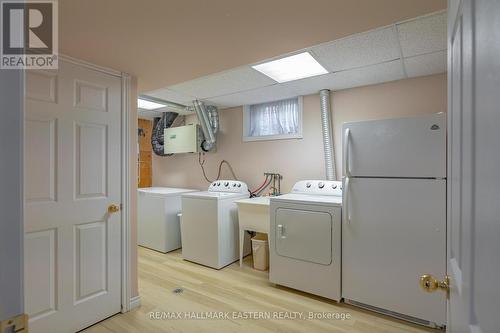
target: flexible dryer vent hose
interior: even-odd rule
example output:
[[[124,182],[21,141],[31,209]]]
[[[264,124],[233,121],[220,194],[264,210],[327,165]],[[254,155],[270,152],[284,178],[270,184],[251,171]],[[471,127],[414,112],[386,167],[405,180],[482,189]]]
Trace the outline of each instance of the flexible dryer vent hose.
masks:
[[[215,133],[218,128],[218,117],[217,120],[217,128],[213,127],[210,118],[214,119],[214,114],[211,113],[210,116],[204,103],[198,100],[193,100],[193,106],[196,114],[204,136],[204,141],[202,147],[204,151],[209,151],[215,147],[216,139]]]
[[[164,151],[164,129],[169,128],[172,124],[178,115],[178,113],[174,112],[164,112],[160,120],[156,124],[153,129],[151,140],[152,148],[155,154],[159,156],[167,156]]]
[[[326,180],[336,180],[336,174],[332,134],[330,116],[330,92],[327,88],[323,90],[320,90],[320,106],[321,110],[322,130],[325,163],[326,175]]]

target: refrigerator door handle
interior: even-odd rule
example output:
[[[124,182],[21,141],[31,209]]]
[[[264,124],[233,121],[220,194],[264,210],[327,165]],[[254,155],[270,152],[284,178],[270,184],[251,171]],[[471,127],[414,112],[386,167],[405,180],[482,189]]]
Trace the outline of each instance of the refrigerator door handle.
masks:
[[[350,212],[349,197],[350,193],[349,192],[350,188],[349,184],[350,180],[350,178],[346,176],[344,179],[344,183],[343,194],[344,194],[343,201],[343,212],[342,217],[343,215],[343,223],[346,224],[350,224]]]
[[[349,162],[349,147],[350,133],[350,129],[346,128],[344,132],[343,145],[343,166],[344,176],[347,177],[351,177]]]

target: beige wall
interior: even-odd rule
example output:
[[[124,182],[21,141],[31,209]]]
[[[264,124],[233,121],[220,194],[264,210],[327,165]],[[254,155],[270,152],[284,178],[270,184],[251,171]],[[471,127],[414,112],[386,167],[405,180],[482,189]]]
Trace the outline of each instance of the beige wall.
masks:
[[[254,190],[263,180],[264,171],[280,172],[283,176],[282,192],[288,192],[296,181],[304,179],[324,179],[325,176],[319,105],[319,95],[304,96],[304,110],[303,139],[250,142],[242,142],[242,107],[223,110],[220,114],[220,132],[218,136],[217,152],[206,154],[206,168],[209,178],[215,177],[219,161],[225,159],[231,163],[238,177]],[[446,111],[446,74],[441,74],[345,90],[332,93],[332,115],[335,139],[335,154],[341,157],[341,141],[340,134],[342,123],[349,121],[401,117]],[[170,186],[206,189],[208,184],[203,178],[198,161],[198,154],[181,154],[168,157],[153,156],[153,186]],[[225,168],[222,177],[231,179],[229,172]],[[337,158],[336,162],[340,177],[341,159]],[[187,123],[196,121],[195,117],[189,117]]]

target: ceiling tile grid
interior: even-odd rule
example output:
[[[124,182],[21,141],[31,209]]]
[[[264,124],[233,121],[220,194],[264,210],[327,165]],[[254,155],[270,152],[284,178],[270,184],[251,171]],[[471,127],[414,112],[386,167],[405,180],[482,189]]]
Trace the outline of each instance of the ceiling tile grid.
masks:
[[[164,88],[156,90],[147,93],[147,95],[153,97],[164,100],[180,104],[186,105],[191,104],[192,100],[197,99],[192,95],[190,95],[171,90],[171,89],[167,88]]]
[[[393,26],[358,34],[311,48],[316,59],[330,72],[334,72],[388,61],[400,58],[400,55],[397,34]]]
[[[330,73],[280,84],[252,68],[248,65],[160,89],[147,94],[155,97],[182,104],[190,104],[193,99],[197,98],[224,108],[265,102],[287,98],[299,95],[307,95],[316,93],[322,89],[338,90],[397,80],[405,78],[441,73],[446,71],[446,11],[407,21],[315,46],[307,49]]]
[[[404,60],[406,70],[408,77],[415,77],[436,74],[446,72],[447,68],[447,56],[446,51],[440,51],[438,52],[406,58]]]
[[[223,108],[226,108],[244,105],[263,103],[278,100],[294,97],[300,95],[295,91],[286,85],[280,84],[276,84],[274,85],[228,95],[210,98],[205,101],[213,103]]]
[[[336,79],[337,73],[330,73],[322,75],[284,83],[283,85],[288,87],[299,95],[308,95],[316,93],[322,89],[328,89],[332,86]]]
[[[152,119],[156,117],[161,117],[163,113],[164,112],[158,111],[140,110],[138,110],[138,114],[139,118],[150,119]]]
[[[388,62],[342,71],[290,82],[285,85],[294,91],[299,95],[308,95],[318,93],[319,90],[323,89],[338,90],[367,85],[403,79],[405,76],[400,59]]]
[[[441,51],[446,49],[447,29],[447,19],[446,12],[432,15],[401,23],[396,25],[397,27],[403,55],[403,57],[409,57],[417,55]]]
[[[235,93],[241,91],[250,90],[275,84],[275,81],[255,70],[249,66],[244,66],[235,69],[215,74],[175,85],[169,87],[171,90],[195,96],[201,99]]]
[[[381,83],[398,80],[405,78],[401,60],[395,60],[388,62],[382,63],[346,71],[338,72],[336,77],[335,84],[329,89],[335,90],[339,90]]]

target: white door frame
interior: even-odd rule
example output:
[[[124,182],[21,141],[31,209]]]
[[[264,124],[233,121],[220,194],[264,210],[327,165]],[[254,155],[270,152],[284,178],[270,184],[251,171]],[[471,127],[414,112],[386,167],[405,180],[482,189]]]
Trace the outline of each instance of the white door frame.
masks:
[[[121,141],[122,145],[121,158],[121,247],[121,312],[125,313],[140,305],[140,301],[138,296],[132,298],[132,289],[131,268],[132,264],[131,247],[131,231],[130,208],[131,201],[130,170],[130,160],[131,156],[130,151],[131,144],[130,125],[133,120],[131,118],[131,78],[129,74],[93,64],[82,60],[60,54],[58,59],[117,77],[121,79]]]
[[[1,70],[0,81],[0,109],[2,110],[3,122],[0,126],[0,149],[2,156],[11,156],[10,160],[1,167],[3,172],[0,176],[2,184],[8,181],[8,185],[0,188],[0,269],[5,269],[5,273],[0,278],[0,321],[11,319],[18,316],[22,317],[24,310],[23,280],[24,280],[23,260],[24,244],[24,226],[23,222],[24,204],[23,198],[24,174],[23,170],[24,160],[24,95],[23,97],[25,70]]]

